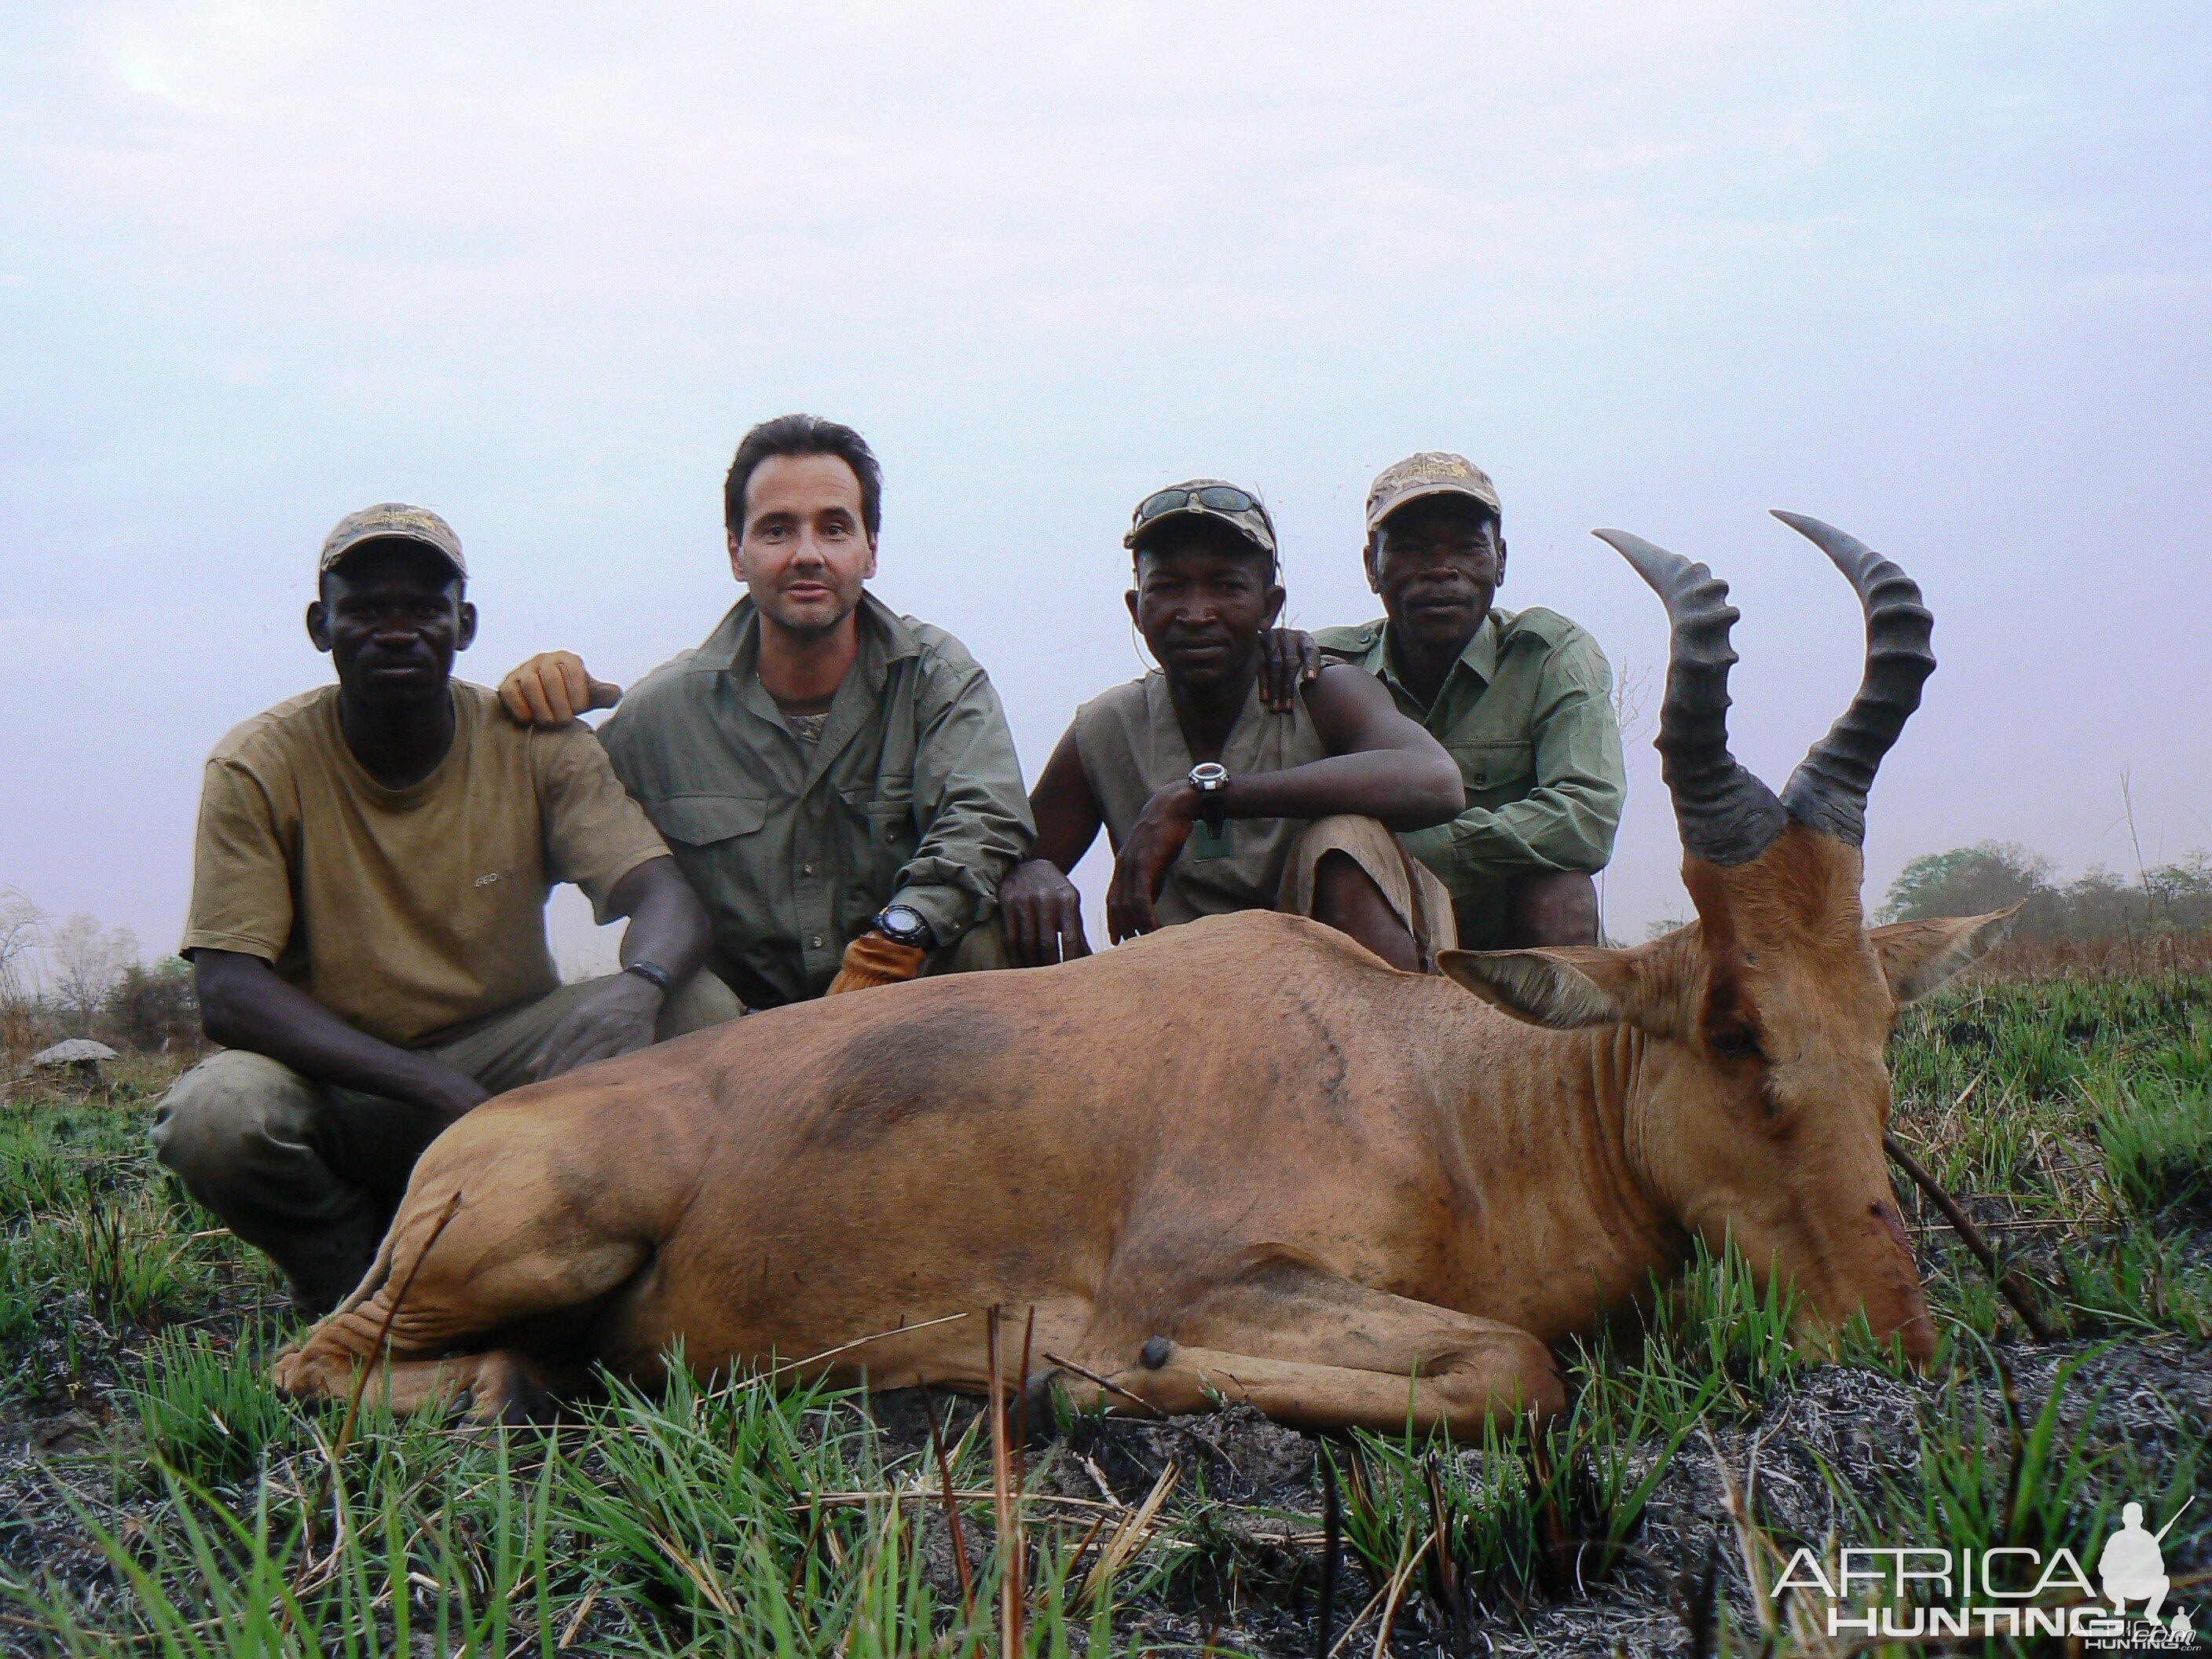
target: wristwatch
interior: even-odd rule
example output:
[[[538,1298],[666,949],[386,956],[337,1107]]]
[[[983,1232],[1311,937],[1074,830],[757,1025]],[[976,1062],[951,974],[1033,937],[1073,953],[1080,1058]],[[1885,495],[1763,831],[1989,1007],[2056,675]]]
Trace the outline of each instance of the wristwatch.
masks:
[[[1224,815],[1222,797],[1231,779],[1225,767],[1218,763],[1201,763],[1192,767],[1188,775],[1190,782],[1200,793],[1202,816],[1209,836],[1218,838],[1223,834]]]
[[[892,902],[874,917],[873,928],[891,942],[927,951],[934,948],[936,941],[928,921],[917,910],[908,905]]]
[[[665,998],[673,995],[675,986],[673,976],[659,964],[648,959],[641,959],[624,966],[623,972],[637,976],[655,986]]]

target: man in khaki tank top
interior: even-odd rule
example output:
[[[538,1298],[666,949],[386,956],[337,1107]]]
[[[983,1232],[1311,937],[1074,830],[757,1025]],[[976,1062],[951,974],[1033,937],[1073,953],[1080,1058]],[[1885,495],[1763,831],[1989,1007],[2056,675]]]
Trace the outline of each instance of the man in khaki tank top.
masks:
[[[1200,917],[1247,908],[1281,908],[1334,925],[1395,967],[1424,971],[1454,941],[1449,895],[1394,836],[1447,821],[1462,804],[1457,769],[1437,743],[1396,709],[1385,687],[1357,668],[1331,665],[1303,682],[1281,713],[1264,706],[1259,683],[1262,641],[1284,604],[1272,519],[1252,494],[1217,480],[1198,479],[1154,493],[1138,506],[1126,538],[1135,568],[1127,605],[1159,668],[1085,704],[1048,762],[1030,799],[1037,823],[1036,856],[1018,866],[1000,887],[1001,926],[1012,962],[1032,966],[1088,953],[1078,895],[1068,877],[1104,824],[1117,857],[1107,903],[1109,935],[1115,941]]]
[[[204,1030],[222,1048],[181,1077],[165,1098],[151,1134],[156,1154],[194,1196],[285,1271],[302,1316],[319,1315],[354,1288],[368,1267],[418,1156],[443,1127],[495,1094],[738,1014],[728,989],[699,969],[708,947],[708,920],[667,850],[584,726],[530,732],[507,720],[489,691],[452,677],[477,628],[459,540],[436,513],[390,502],[348,515],[324,542],[307,629],[333,661],[337,683],[291,699],[230,732],[214,750],[204,775],[187,935]],[[584,890],[603,921],[625,916],[620,973],[562,985],[549,952],[544,912],[550,885],[565,880]]]

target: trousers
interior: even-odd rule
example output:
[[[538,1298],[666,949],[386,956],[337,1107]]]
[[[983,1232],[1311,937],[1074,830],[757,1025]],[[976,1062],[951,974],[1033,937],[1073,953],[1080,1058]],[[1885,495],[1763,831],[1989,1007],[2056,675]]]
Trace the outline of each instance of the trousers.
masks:
[[[410,1104],[311,1079],[266,1055],[232,1048],[214,1053],[179,1077],[159,1107],[150,1135],[157,1160],[177,1174],[187,1192],[242,1239],[267,1254],[285,1273],[301,1316],[319,1317],[353,1290],[368,1267],[419,1157],[440,1127]],[[498,1094],[531,1081],[531,1067],[561,1019],[605,979],[564,985],[544,997],[490,1017],[420,1050]],[[660,1042],[736,1018],[744,1011],[734,995],[714,975],[702,970],[664,1005],[655,1031]]]

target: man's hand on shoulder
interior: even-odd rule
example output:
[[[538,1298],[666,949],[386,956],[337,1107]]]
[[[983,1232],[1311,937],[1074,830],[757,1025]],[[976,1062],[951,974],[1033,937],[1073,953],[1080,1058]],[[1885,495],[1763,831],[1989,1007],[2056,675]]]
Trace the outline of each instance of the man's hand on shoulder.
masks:
[[[586,711],[616,708],[623,694],[620,685],[592,678],[579,655],[564,650],[538,654],[510,672],[498,687],[498,695],[509,716],[521,725],[553,728],[568,723]]]
[[[1048,965],[1091,954],[1081,917],[1079,892],[1066,875],[1048,860],[1036,857],[1018,864],[1001,884],[999,891],[1000,932],[1011,961],[1016,968]]]
[[[1263,635],[1260,654],[1259,690],[1263,707],[1273,713],[1291,712],[1300,689],[1317,677],[1325,663],[1312,634],[1297,629],[1276,628]]]
[[[645,1048],[654,1041],[657,1021],[664,1002],[663,992],[640,974],[623,972],[611,976],[565,1015],[553,1030],[532,1073],[536,1081],[554,1078],[581,1066]]]

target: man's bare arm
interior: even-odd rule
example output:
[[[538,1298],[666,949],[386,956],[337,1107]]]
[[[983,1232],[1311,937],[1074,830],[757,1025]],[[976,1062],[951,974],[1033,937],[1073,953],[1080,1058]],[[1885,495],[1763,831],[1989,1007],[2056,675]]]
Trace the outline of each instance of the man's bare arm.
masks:
[[[1073,726],[1055,748],[1030,797],[1037,830],[1034,856],[1016,866],[1001,884],[1000,926],[1009,956],[1015,966],[1037,966],[1090,954],[1081,918],[1079,896],[1068,877],[1095,840],[1103,819],[1083,769]]]
[[[710,930],[706,913],[671,856],[651,859],[626,873],[609,892],[607,909],[629,918],[619,952],[623,967],[645,961],[660,967],[679,988],[702,967],[709,947]],[[657,986],[643,976],[626,972],[611,977],[564,1016],[550,1036],[534,1071],[539,1079],[556,1076],[581,1065],[649,1047],[665,999]]]
[[[214,1043],[266,1055],[311,1079],[376,1095],[415,1109],[424,1141],[489,1095],[475,1079],[432,1058],[384,1042],[349,1025],[306,993],[278,977],[269,963],[256,956],[203,948],[194,952],[195,984],[204,1032]]]
[[[623,691],[620,685],[592,678],[580,657],[565,650],[537,654],[509,672],[498,687],[498,696],[510,717],[520,724],[545,727],[563,726],[586,711],[612,708],[619,704]]]
[[[1429,732],[1399,712],[1387,688],[1376,678],[1350,665],[1327,665],[1301,689],[1328,757],[1282,771],[1233,776],[1222,799],[1226,817],[1310,819],[1344,812],[1373,817],[1395,831],[1414,830],[1448,821],[1465,806],[1464,787],[1456,763]]]

